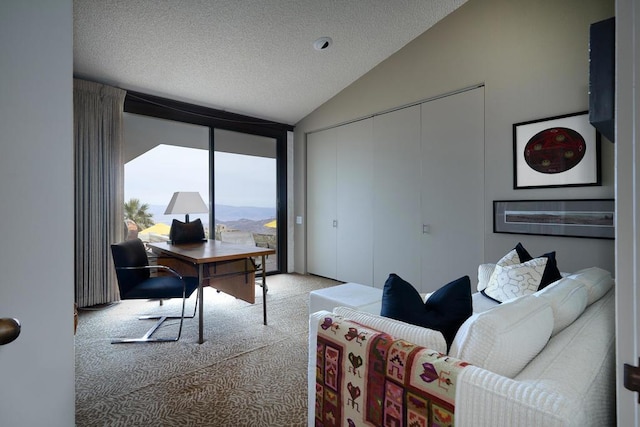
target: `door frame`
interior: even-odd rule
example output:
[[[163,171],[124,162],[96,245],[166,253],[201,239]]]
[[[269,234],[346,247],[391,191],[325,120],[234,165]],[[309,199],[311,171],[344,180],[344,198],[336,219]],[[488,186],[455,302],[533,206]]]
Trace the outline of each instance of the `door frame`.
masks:
[[[638,367],[640,332],[638,327],[640,302],[640,263],[637,243],[640,236],[640,195],[638,194],[640,186],[640,147],[638,139],[640,132],[640,118],[636,115],[640,104],[639,76],[640,72],[640,46],[635,42],[640,35],[640,7],[636,0],[616,0],[616,38],[615,143],[616,182],[615,186],[616,210],[616,240],[615,244],[616,258],[616,334],[617,426],[638,426],[640,422],[640,406],[638,402],[638,393],[627,390],[624,386],[624,363]]]

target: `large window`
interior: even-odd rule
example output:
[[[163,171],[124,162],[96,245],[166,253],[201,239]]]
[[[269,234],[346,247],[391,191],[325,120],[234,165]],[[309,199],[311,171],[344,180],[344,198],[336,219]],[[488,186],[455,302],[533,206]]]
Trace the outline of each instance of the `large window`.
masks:
[[[140,238],[151,240],[168,238],[168,227],[175,216],[164,215],[164,211],[174,191],[198,191],[212,210],[208,215],[190,215],[191,219],[200,217],[205,225],[209,238],[220,238],[220,231],[249,233],[257,246],[276,248],[277,254],[267,258],[267,272],[286,271],[287,250],[287,227],[278,226],[287,222],[287,193],[286,173],[287,133],[294,129],[290,126],[137,93],[129,92],[125,104],[125,204],[136,198],[140,205],[147,204],[146,209],[157,226],[145,234],[147,227],[139,229]]]
[[[205,203],[209,206],[209,161],[208,150],[189,148],[162,144],[156,147],[125,164],[125,215],[139,226],[139,238],[145,242],[154,242],[168,240],[169,229],[173,219],[185,220],[182,216],[170,215],[164,215],[168,203],[175,191],[197,191],[202,196]],[[205,228],[205,234],[209,236],[209,214],[190,214],[190,220],[201,219]]]
[[[124,118],[125,163],[124,170],[125,215],[128,222],[133,221],[137,224],[138,237],[147,242],[168,240],[169,228],[173,219],[185,219],[174,215],[164,215],[165,210],[174,192],[179,191],[197,191],[209,205],[209,184],[210,180],[209,153],[209,129],[205,127],[125,113]],[[209,214],[193,214],[191,219],[200,218],[203,222],[205,229],[209,229]]]
[[[247,243],[255,244],[261,247],[278,248],[277,207],[277,186],[276,139],[216,129],[214,133],[214,190],[216,229],[216,239],[224,240],[221,233],[225,232],[225,236],[233,236],[232,232],[239,232],[250,237]],[[268,256],[266,268],[268,272],[278,270],[277,256]]]

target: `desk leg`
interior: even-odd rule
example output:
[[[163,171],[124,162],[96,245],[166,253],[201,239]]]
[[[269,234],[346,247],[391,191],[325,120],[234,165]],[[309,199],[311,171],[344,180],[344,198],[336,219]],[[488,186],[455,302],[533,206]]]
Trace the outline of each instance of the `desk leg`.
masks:
[[[201,344],[204,342],[203,337],[203,289],[204,265],[199,263],[198,268],[198,276],[199,280],[198,289],[198,295],[197,295],[199,306],[199,319],[198,324],[199,336],[198,343]]]
[[[267,295],[266,272],[266,259],[265,255],[262,255],[262,282],[263,304],[263,316],[264,320],[263,321],[264,325],[267,325]]]

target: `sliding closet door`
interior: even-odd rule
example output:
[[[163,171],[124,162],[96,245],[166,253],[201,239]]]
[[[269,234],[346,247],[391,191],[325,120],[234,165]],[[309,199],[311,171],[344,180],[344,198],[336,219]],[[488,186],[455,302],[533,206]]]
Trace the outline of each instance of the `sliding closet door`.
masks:
[[[473,285],[476,281],[478,265],[483,262],[484,216],[484,88],[478,88],[422,104],[422,206],[424,230],[422,241],[422,292],[431,292],[450,281],[466,275],[470,276]]]
[[[337,269],[336,235],[337,231],[336,188],[336,129],[331,129],[307,135],[307,268],[309,273],[336,279]]]
[[[368,119],[341,126],[335,129],[337,142],[337,247],[337,279],[342,281],[373,285],[373,180],[372,147],[372,125],[373,119]]]
[[[373,211],[372,119],[367,119],[307,135],[307,227],[308,269],[310,273],[343,281],[371,285],[373,280]]]
[[[418,288],[421,272],[420,240],[421,234],[420,193],[420,106],[414,106],[377,116],[373,118],[374,151],[374,207],[373,211],[374,271],[374,286],[379,288],[383,286],[389,274],[395,273]]]

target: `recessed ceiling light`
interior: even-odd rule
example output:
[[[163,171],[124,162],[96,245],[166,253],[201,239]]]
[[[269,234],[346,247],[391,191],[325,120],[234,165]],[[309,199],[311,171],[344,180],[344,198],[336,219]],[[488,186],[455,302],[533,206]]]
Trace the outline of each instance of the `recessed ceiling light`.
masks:
[[[319,38],[313,42],[313,48],[319,51],[325,50],[330,47],[332,43],[332,39],[329,37],[321,37]]]

